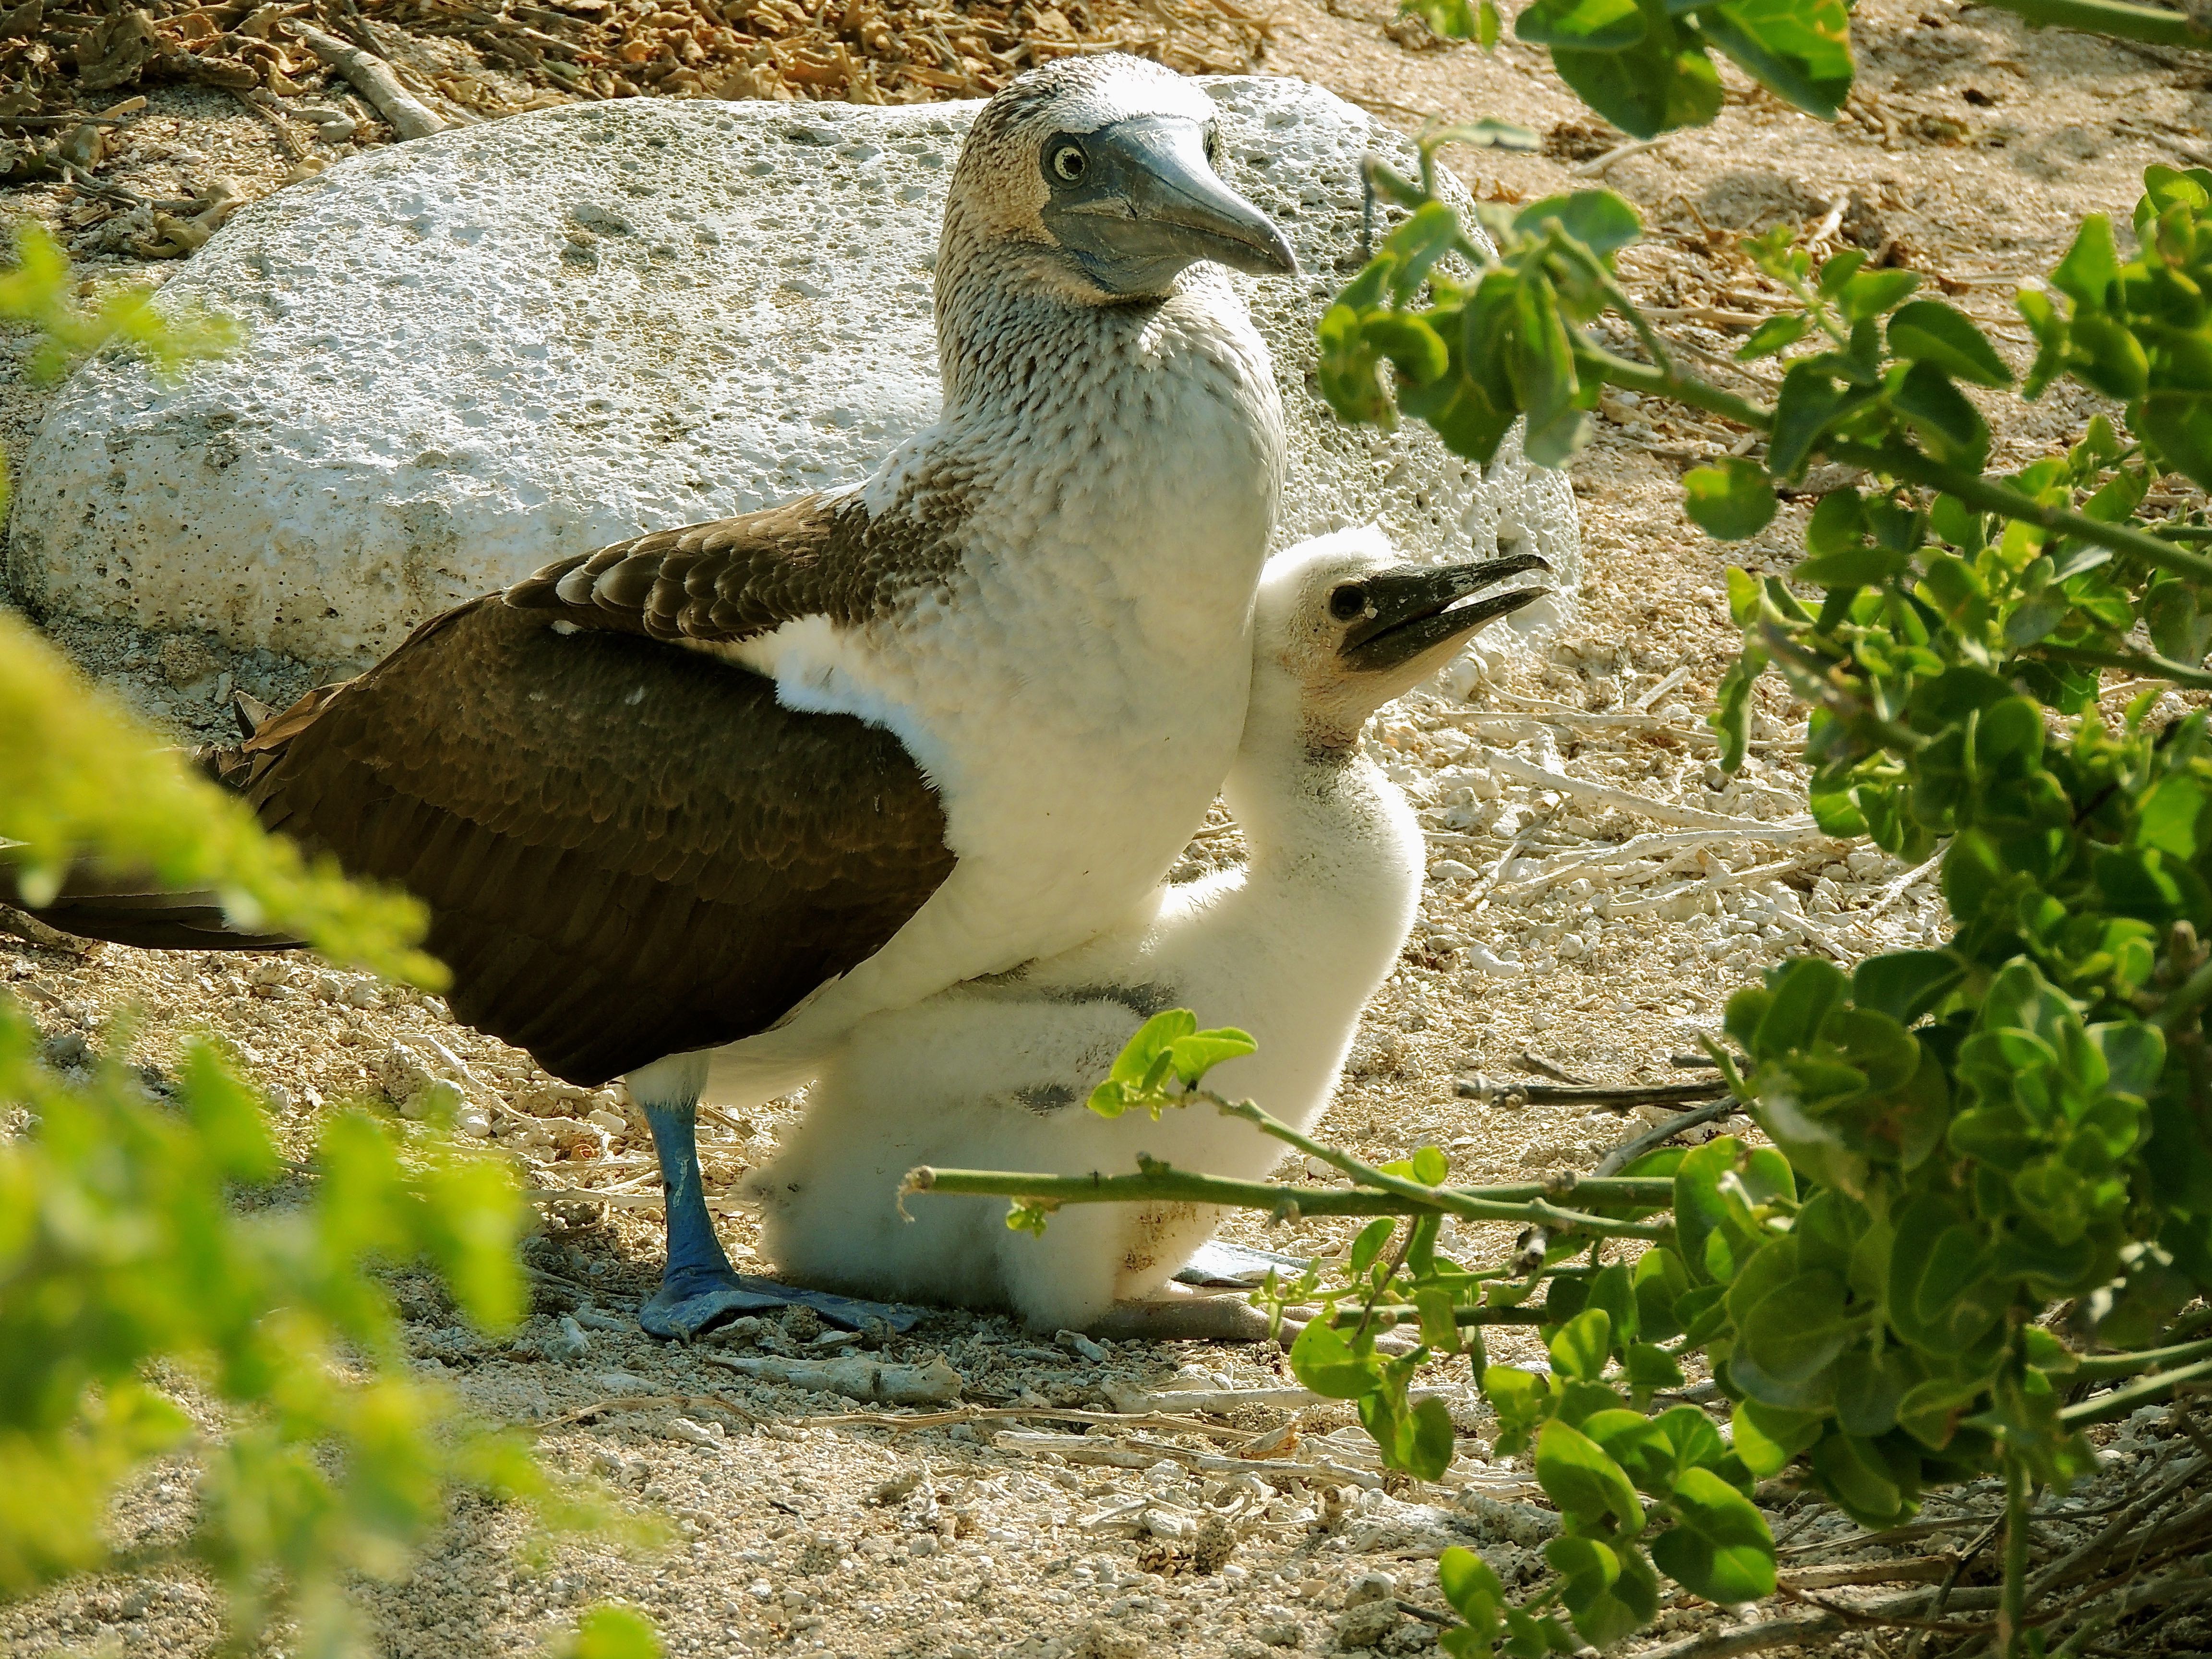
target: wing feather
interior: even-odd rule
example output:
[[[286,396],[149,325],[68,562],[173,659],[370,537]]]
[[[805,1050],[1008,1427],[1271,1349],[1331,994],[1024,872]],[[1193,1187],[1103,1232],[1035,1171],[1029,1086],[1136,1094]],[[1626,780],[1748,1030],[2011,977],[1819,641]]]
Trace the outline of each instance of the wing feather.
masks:
[[[611,629],[668,641],[730,642],[766,632],[798,617],[818,615],[849,625],[882,613],[904,593],[945,580],[958,560],[954,531],[964,517],[961,490],[953,488],[878,517],[851,495],[808,497],[736,518],[647,535],[546,565],[505,592],[506,603],[518,609],[553,612],[579,628]]]
[[[431,908],[429,947],[455,970],[451,1000],[456,1017],[529,1050],[555,1074],[589,1086],[670,1053],[735,1041],[766,1028],[822,982],[873,955],[939,885],[952,866],[936,794],[896,738],[854,718],[784,710],[767,679],[622,629],[556,633],[561,605],[513,605],[489,599],[447,614],[367,674],[321,698],[309,719],[281,715],[246,745],[248,793],[261,817],[360,873],[400,882]]]

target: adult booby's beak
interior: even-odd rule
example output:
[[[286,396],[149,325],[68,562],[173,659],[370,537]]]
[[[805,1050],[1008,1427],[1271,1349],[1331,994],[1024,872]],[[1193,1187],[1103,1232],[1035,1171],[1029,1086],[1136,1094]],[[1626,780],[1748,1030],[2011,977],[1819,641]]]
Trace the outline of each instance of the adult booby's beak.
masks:
[[[1046,227],[1091,278],[1113,295],[1131,297],[1161,294],[1188,264],[1208,259],[1249,274],[1295,274],[1297,267],[1291,248],[1273,220],[1222,182],[1206,159],[1205,128],[1194,119],[1142,116],[1053,139],[1046,146],[1044,162],[1052,194],[1042,214]]]
[[[1510,576],[1533,570],[1549,571],[1546,561],[1532,553],[1489,560],[1439,566],[1401,565],[1375,573],[1357,584],[1365,596],[1365,613],[1347,631],[1339,652],[1352,672],[1370,673],[1397,669],[1446,645],[1455,645],[1489,622],[1503,617],[1552,592],[1541,586],[1521,587],[1469,604],[1457,602]]]

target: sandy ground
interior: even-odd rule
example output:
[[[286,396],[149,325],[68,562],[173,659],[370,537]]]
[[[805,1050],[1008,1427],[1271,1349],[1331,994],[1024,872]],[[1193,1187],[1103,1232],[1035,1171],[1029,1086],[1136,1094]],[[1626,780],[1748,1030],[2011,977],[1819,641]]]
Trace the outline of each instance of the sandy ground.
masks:
[[[1445,1541],[1478,1543],[1511,1579],[1549,1526],[1520,1471],[1493,1459],[1462,1369],[1437,1368],[1466,1438],[1442,1486],[1385,1482],[1340,1408],[1307,1409],[1290,1465],[1227,1474],[1199,1465],[1286,1415],[1255,1402],[1198,1434],[1104,1428],[1073,1446],[1069,1422],[1011,1418],[903,1431],[848,1419],[854,1401],[738,1378],[715,1358],[808,1349],[814,1330],[772,1325],[719,1347],[665,1348],[630,1334],[626,1316],[659,1269],[649,1148],[612,1094],[587,1099],[446,1018],[440,1004],[317,967],[107,951],[88,959],[0,937],[0,979],[31,1001],[65,1063],[123,1006],[149,1012],[143,1052],[157,1061],[191,1028],[222,1032],[272,1092],[287,1135],[304,1143],[321,1103],[458,1074],[534,1185],[617,1188],[614,1201],[554,1203],[533,1252],[542,1310],[514,1340],[495,1343],[461,1328],[428,1282],[400,1282],[419,1363],[444,1370],[476,1408],[512,1422],[547,1421],[613,1396],[662,1400],[550,1427],[542,1443],[555,1465],[600,1475],[674,1519],[678,1541],[658,1556],[569,1543],[530,1565],[522,1517],[468,1503],[407,1580],[362,1590],[391,1655],[530,1650],[604,1596],[646,1607],[676,1651],[1107,1659],[1432,1643],[1429,1625],[1378,1614],[1378,1598],[1437,1607],[1433,1556]],[[1786,568],[1804,504],[1745,549],[1717,548],[1680,516],[1675,477],[1735,434],[1620,398],[1574,471],[1589,556],[1579,619],[1537,658],[1465,663],[1376,722],[1373,750],[1419,804],[1434,844],[1421,926],[1373,1006],[1325,1134],[1374,1159],[1435,1143],[1468,1182],[1589,1165],[1641,1122],[1529,1104],[1510,1085],[1559,1073],[1586,1080],[1673,1079],[1732,990],[1782,955],[1810,949],[1843,959],[1942,938],[1945,919],[1924,872],[1802,832],[1802,709],[1765,685],[1751,765],[1724,781],[1699,719],[1736,643],[1720,596],[1728,562]],[[2026,359],[2010,289],[2057,260],[2082,213],[2127,214],[2146,163],[2203,161],[2212,79],[2191,56],[2027,31],[2001,13],[1871,0],[1855,14],[1863,80],[1844,119],[1823,126],[1735,82],[1717,125],[1626,155],[1526,48],[1443,47],[1376,0],[1283,0],[1261,66],[1315,79],[1410,131],[1428,115],[1509,117],[1547,135],[1542,156],[1461,155],[1476,194],[1510,203],[1603,179],[1637,204],[1655,234],[1623,260],[1630,285],[1684,345],[1721,356],[1777,299],[1734,250],[1736,236],[1782,220],[1917,270]],[[1142,1407],[1146,1389],[1280,1387],[1280,1357],[1255,1348],[1053,1343],[990,1318],[940,1314],[886,1347],[886,1359],[947,1358],[969,1401],[1012,1408]],[[180,737],[222,735],[233,686],[282,702],[313,680],[313,665],[228,654],[198,637],[66,624],[53,635],[106,684]],[[0,1612],[0,1651],[210,1652],[217,1606],[189,1578],[75,1583]],[[257,194],[284,176],[266,125],[208,91],[167,88],[120,135],[110,179],[151,194],[187,195],[220,173]],[[137,268],[112,218],[44,187],[6,198],[55,226],[91,270]],[[2092,406],[2057,394],[2039,406],[1990,399],[2002,462],[2021,463],[2073,434]],[[190,1483],[173,1471],[141,1483],[117,1511],[119,1541],[176,1537],[190,1515]],[[718,1188],[763,1158],[797,1108],[787,1102],[711,1134],[705,1156]],[[20,454],[46,402],[9,364],[0,395],[0,441]],[[1325,1221],[1230,1235],[1298,1253],[1341,1249],[1350,1226]],[[1206,1508],[1231,1516],[1228,1564],[1197,1572],[1186,1540]],[[1557,774],[1557,787],[1498,776],[1487,748]],[[732,1212],[725,1231],[741,1267],[753,1265],[750,1218]],[[1684,1629],[1720,1615],[1685,1603],[1662,1626]]]

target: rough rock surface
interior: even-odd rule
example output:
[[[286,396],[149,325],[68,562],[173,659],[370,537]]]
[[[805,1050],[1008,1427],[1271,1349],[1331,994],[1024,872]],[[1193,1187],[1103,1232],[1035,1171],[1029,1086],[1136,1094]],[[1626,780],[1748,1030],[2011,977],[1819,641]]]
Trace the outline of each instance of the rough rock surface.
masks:
[[[976,104],[895,106],[630,100],[548,109],[367,154],[243,210],[164,292],[240,316],[252,335],[239,354],[166,387],[131,362],[93,363],[64,392],[25,464],[9,551],[10,584],[33,611],[191,629],[328,665],[373,658],[427,616],[556,558],[653,528],[721,516],[865,476],[886,450],[932,418],[939,399],[930,298],[936,228],[951,166]],[[1313,321],[1358,258],[1360,155],[1372,146],[1411,168],[1411,148],[1352,106],[1301,81],[1239,76],[1206,82],[1226,112],[1231,181],[1284,223],[1304,270],[1292,281],[1242,282],[1274,354],[1294,437],[1282,542],[1377,519],[1417,557],[1519,541],[1547,555],[1571,591],[1579,556],[1575,512],[1565,480],[1503,452],[1485,478],[1419,430],[1386,437],[1340,428],[1310,386]]]

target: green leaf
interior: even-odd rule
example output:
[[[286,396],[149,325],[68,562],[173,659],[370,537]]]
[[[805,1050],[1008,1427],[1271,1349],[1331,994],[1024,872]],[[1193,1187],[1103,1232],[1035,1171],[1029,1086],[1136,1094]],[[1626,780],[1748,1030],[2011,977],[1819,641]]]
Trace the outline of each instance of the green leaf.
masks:
[[[2154,447],[2160,459],[2173,470],[2181,472],[2201,488],[2212,489],[2212,394],[2197,392],[2160,392],[2147,397],[2133,414],[2133,423],[2139,434]]]
[[[1839,1358],[1837,1369],[1837,1418],[1844,1432],[1867,1438],[1878,1437],[1896,1425],[1899,1406],[1907,1390],[1921,1379],[1921,1369],[1905,1349],[1887,1345],[1878,1352],[1863,1343]]]
[[[1715,708],[1706,720],[1721,743],[1720,763],[1724,772],[1731,775],[1742,766],[1749,741],[1750,690],[1768,661],[1764,653],[1747,650],[1729,665],[1717,691]]]
[[[1379,258],[1324,315],[1316,331],[1320,348],[1316,368],[1317,386],[1338,417],[1350,424],[1376,424],[1389,429],[1395,422],[1396,411],[1379,378],[1380,356],[1365,340],[1359,308],[1350,302],[1352,294],[1371,278],[1376,297],[1364,297],[1367,307],[1375,303],[1393,261]]]
[[[1941,301],[1924,299],[1903,306],[1888,319],[1887,334],[1890,349],[1896,357],[1929,362],[1958,379],[1992,388],[2011,385],[2013,374],[1978,327],[1962,313]]]
[[[1177,1076],[1187,1085],[1196,1085],[1214,1066],[1256,1052],[1256,1041],[1248,1033],[1234,1027],[1198,1030],[1175,1039],[1169,1046],[1170,1062]]]
[[[1801,313],[1771,315],[1755,328],[1735,354],[1738,360],[1748,362],[1775,355],[1802,338],[1813,325],[1811,317]]]
[[[1647,32],[1639,45],[1622,50],[1596,51],[1562,46],[1553,48],[1553,69],[1593,109],[1634,137],[1649,138],[1671,128],[1706,125],[1718,113],[1723,98],[1717,73],[1699,45],[1671,19],[1662,0],[1638,0]]]
[[[1611,1350],[1610,1318],[1601,1309],[1589,1309],[1568,1320],[1551,1339],[1548,1349],[1555,1371],[1563,1378],[1595,1382],[1601,1378]]]
[[[1384,251],[1397,261],[1389,278],[1389,292],[1395,303],[1403,305],[1419,289],[1438,259],[1461,244],[1463,233],[1458,213],[1443,201],[1425,201],[1385,240]],[[1366,319],[1370,331],[1376,319],[1370,317]]]
[[[1824,1419],[1820,1413],[1797,1412],[1765,1406],[1751,1400],[1737,1402],[1732,1413],[1732,1435],[1735,1453],[1754,1475],[1765,1479],[1779,1473],[1798,1452],[1813,1444],[1821,1435]]]
[[[1631,1268],[1625,1263],[1615,1263],[1603,1269],[1590,1281],[1587,1308],[1605,1312],[1609,1322],[1608,1341],[1613,1353],[1623,1353],[1628,1343],[1638,1335],[1639,1328],[1639,1306]]]
[[[2072,350],[2067,366],[2076,377],[2110,397],[2127,401],[2142,397],[2149,386],[2149,362],[2142,341],[2122,319],[2086,312],[2074,319],[2069,332]],[[2186,399],[2193,394],[2176,394]],[[2141,428],[2140,415],[2135,423]]]
[[[1393,1218],[1382,1217],[1368,1224],[1355,1238],[1348,1254],[1349,1272],[1354,1279],[1363,1278],[1379,1257],[1382,1249],[1395,1231],[1396,1223]]]
[[[1516,229],[1529,234],[1541,234],[1549,222],[1556,220],[1566,234],[1602,257],[1633,242],[1641,235],[1641,221],[1632,208],[1622,198],[1610,191],[1596,190],[1548,197],[1530,204],[1518,211],[1512,222]]]
[[[1850,91],[1854,73],[1849,33],[1849,12],[1843,0],[1732,0],[1731,3],[1697,7],[1698,24],[1705,37],[1778,96],[1821,119],[1833,119]]]
[[[1692,1275],[1710,1283],[1712,1276],[1705,1265],[1707,1241],[1726,1219],[1726,1206],[1719,1194],[1719,1181],[1731,1172],[1742,1145],[1735,1138],[1723,1136],[1692,1149],[1676,1170],[1674,1187],[1678,1249]]]
[[[2001,1318],[2010,1295],[2006,1285],[1990,1276],[1990,1255],[1980,1230],[1950,1200],[1931,1193],[1911,1200],[1898,1217],[1890,1255],[1885,1307],[1891,1325],[1905,1341],[1934,1355],[1948,1358],[1964,1352]]]
[[[1423,1146],[1417,1149],[1411,1162],[1414,1179],[1427,1186],[1438,1187],[1446,1184],[1449,1176],[1449,1167],[1445,1154],[1434,1146]]]
[[[1908,1518],[1912,1510],[1898,1480],[1898,1473],[1876,1443],[1832,1431],[1814,1448],[1810,1462],[1823,1489],[1861,1525],[1877,1528],[1895,1525]]]
[[[1545,1547],[1546,1561],[1566,1580],[1562,1598],[1577,1632],[1593,1646],[1605,1648],[1645,1626],[1657,1615],[1657,1581],[1642,1552],[1631,1543],[1602,1543],[1588,1537],[1570,1535],[1552,1540]]]
[[[1730,1454],[1715,1426],[1701,1410],[1692,1406],[1683,1405],[1671,1407],[1654,1419],[1655,1425],[1674,1446],[1676,1473],[1694,1468],[1715,1470]]]
[[[2069,252],[2051,274],[2051,283],[2083,307],[2100,311],[2106,306],[2108,292],[2119,280],[2119,264],[2114,247],[2109,219],[2103,214],[2091,214],[2082,221]]]
[[[1576,47],[1598,52],[1615,52],[1641,44],[1649,31],[1645,18],[1636,0],[1537,0],[1517,15],[1515,31],[1517,39],[1540,46]]]
[[[2143,601],[2143,617],[2154,647],[2160,654],[2191,665],[2199,665],[2212,648],[2212,618],[2200,605],[2195,582],[2163,575],[2154,581]],[[2194,852],[2193,846],[2179,854],[2185,858]]]
[[[1806,545],[1812,554],[1823,556],[1856,552],[1863,548],[1867,534],[1867,520],[1863,499],[1858,491],[1847,486],[1821,495],[1808,521],[1805,532]]]
[[[1773,998],[1761,1017],[1747,1047],[1759,1059],[1781,1058],[1812,1046],[1829,1014],[1848,994],[1849,982],[1837,968],[1822,958],[1805,957],[1789,962],[1769,975]]]
[[[1869,388],[1840,386],[1814,357],[1795,362],[1785,373],[1769,439],[1768,469],[1777,477],[1793,477],[1806,462],[1832,427],[1875,395]]]
[[[1468,0],[1401,0],[1401,14],[1420,17],[1437,35],[1447,40],[1466,40],[1476,38],[1480,27],[1475,7]]]
[[[1845,1309],[1846,1287],[1841,1275],[1829,1272],[1791,1273],[1789,1253],[1772,1249],[1759,1253],[1738,1275],[1730,1288],[1729,1304],[1739,1336],[1729,1362],[1730,1380],[1743,1392],[1767,1404],[1795,1409],[1820,1408],[1832,1397],[1833,1382],[1824,1374],[1855,1337],[1863,1321]],[[1769,1255],[1782,1263],[1777,1269],[1764,1267]]]
[[[1488,1640],[1503,1626],[1506,1594],[1495,1572],[1481,1557],[1465,1548],[1453,1545],[1443,1551],[1437,1562],[1439,1586],[1448,1602],[1462,1620]]]
[[[1725,457],[1714,465],[1692,469],[1683,476],[1686,512],[1705,532],[1721,540],[1741,540],[1757,534],[1771,520],[1778,505],[1763,466],[1745,458]]]
[[[1556,1407],[1557,1400],[1549,1378],[1516,1367],[1492,1364],[1485,1369],[1480,1381],[1484,1396],[1498,1416],[1500,1426],[1498,1443],[1504,1455],[1512,1455],[1524,1447],[1535,1429]]]
[[[1613,1408],[1594,1413],[1577,1426],[1614,1460],[1638,1489],[1662,1499],[1668,1494],[1676,1473],[1677,1451],[1671,1439],[1640,1410]]]
[[[1651,1553],[1656,1565],[1692,1592],[1716,1603],[1732,1606],[1773,1595],[1776,1585],[1774,1540],[1763,1516],[1749,1500],[1718,1476],[1700,1468],[1687,1470],[1674,1486],[1671,1505],[1677,1524],[1652,1540]]]
[[[1456,1319],[1456,1304],[1451,1290],[1444,1285],[1431,1284],[1418,1286],[1413,1297],[1419,1321],[1422,1345],[1442,1354],[1457,1353],[1462,1345]]]
[[[1382,1366],[1371,1352],[1358,1352],[1346,1337],[1322,1317],[1309,1321],[1292,1345],[1289,1357],[1292,1372],[1304,1386],[1330,1399],[1358,1400],[1381,1386]]]
[[[1558,298],[1548,283],[1530,276],[1519,283],[1513,297],[1513,314],[1505,367],[1515,398],[1528,416],[1522,444],[1531,460],[1540,465],[1562,466],[1587,441],[1589,419],[1578,403],[1579,386],[1571,342],[1559,311]]]
[[[1874,271],[1859,271],[1841,285],[1834,297],[1839,311],[1847,321],[1856,324],[1869,320],[1896,307],[1917,287],[1921,279],[1917,272],[1901,270],[1883,270]]]
[[[1412,1444],[1403,1461],[1395,1465],[1424,1480],[1441,1480],[1452,1463],[1455,1449],[1455,1431],[1449,1409],[1440,1399],[1428,1398],[1413,1406]]]
[[[1907,571],[1911,562],[1906,556],[1863,544],[1838,552],[1804,559],[1791,574],[1796,580],[1831,588],[1846,588],[1878,586],[1890,581]]]
[[[1903,416],[1930,454],[1942,464],[1978,473],[1987,459],[1990,440],[1988,427],[1976,407],[1957,389],[1941,368],[1929,362],[1915,362],[1892,382],[1887,392],[1891,404]]]
[[[1535,1464],[1539,1483],[1562,1512],[1585,1524],[1594,1524],[1609,1515],[1624,1533],[1632,1535],[1644,1527],[1644,1510],[1626,1473],[1593,1439],[1556,1418],[1544,1425],[1537,1437]]]
[[[1638,1330],[1651,1341],[1662,1341],[1680,1334],[1683,1328],[1675,1313],[1680,1297],[1692,1287],[1692,1281],[1678,1252],[1664,1246],[1656,1246],[1638,1258],[1633,1269],[1633,1284],[1638,1309]],[[1678,1170],[1687,1149],[1663,1149],[1671,1164],[1665,1172],[1671,1176]],[[1638,1175],[1656,1174],[1659,1171],[1632,1166],[1631,1172]]]
[[[1858,1007],[1884,1014],[1900,1024],[1911,1025],[1960,984],[1966,974],[1966,963],[1949,951],[1898,951],[1865,960],[1854,970],[1850,996]]]
[[[1196,1018],[1188,1009],[1168,1009],[1151,1018],[1130,1039],[1115,1060],[1109,1074],[1110,1080],[1130,1085],[1141,1084],[1158,1060],[1169,1053],[1176,1041],[1192,1036],[1197,1030]]]

